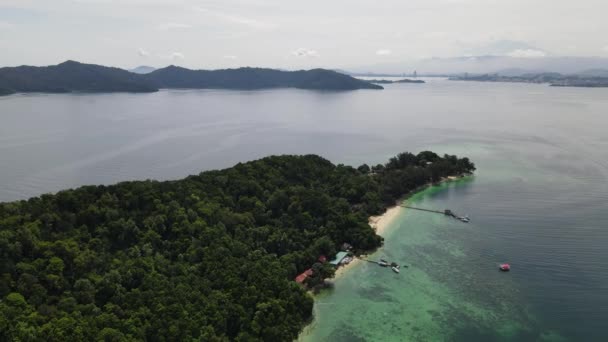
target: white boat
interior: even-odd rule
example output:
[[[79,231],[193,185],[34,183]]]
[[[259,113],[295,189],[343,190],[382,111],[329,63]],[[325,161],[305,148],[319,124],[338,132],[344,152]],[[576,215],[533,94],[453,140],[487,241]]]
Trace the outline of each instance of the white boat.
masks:
[[[383,261],[379,261],[378,263],[377,261],[377,264],[383,267],[389,266],[387,265],[389,264]]]
[[[393,266],[393,267],[390,268],[396,273],[400,273],[400,272],[399,268]]]

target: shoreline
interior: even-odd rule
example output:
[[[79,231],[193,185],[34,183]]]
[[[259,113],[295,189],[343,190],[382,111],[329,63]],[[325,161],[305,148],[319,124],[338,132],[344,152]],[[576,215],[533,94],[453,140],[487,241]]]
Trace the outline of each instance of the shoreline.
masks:
[[[393,222],[400,212],[404,211],[402,205],[405,201],[413,195],[431,186],[440,184],[461,179],[465,177],[465,175],[461,175],[459,176],[449,176],[442,178],[439,182],[435,183],[429,183],[421,186],[411,191],[402,197],[392,206],[388,207],[384,213],[380,215],[374,216],[370,216],[368,221],[370,226],[375,230],[377,235],[384,237],[383,234],[387,228]]]
[[[371,228],[375,230],[376,234],[383,237],[383,233],[385,233],[387,229],[401,213],[405,212],[404,208],[401,206],[403,202],[413,195],[431,186],[453,181],[461,179],[469,175],[458,175],[456,176],[451,176],[443,177],[439,182],[426,184],[414,189],[395,202],[395,204],[386,208],[385,212],[379,215],[369,217],[368,222]],[[341,265],[336,271],[333,277],[326,279],[333,282],[339,279],[349,270],[353,268],[352,266],[359,264],[363,261],[359,256],[354,256],[352,261],[345,265]],[[363,257],[368,254],[362,254]]]
[[[384,213],[379,215],[369,217],[369,224],[371,228],[375,230],[378,235],[383,236],[387,229],[401,213],[404,213],[406,208],[401,207],[401,204],[417,193],[422,191],[429,187],[462,179],[471,176],[470,174],[466,175],[449,176],[442,178],[439,182],[426,184],[414,189],[396,201],[394,205],[387,207]],[[339,267],[332,278],[325,279],[333,284],[345,275],[345,274],[356,267],[349,267],[362,264],[367,253],[372,253],[378,250],[378,249],[372,251],[368,251],[360,256],[354,256],[352,261],[348,264]],[[307,341],[306,336],[309,336],[314,328],[316,318],[314,313],[311,321],[304,325],[295,342],[302,342]],[[323,290],[316,294],[309,290],[308,292],[315,301],[314,311],[316,308],[316,297],[324,292]]]
[[[369,217],[369,224],[375,231],[377,235],[384,237],[383,234],[388,226],[393,222],[402,210],[401,204],[406,198],[398,200],[396,204],[390,207],[388,207],[384,213],[380,215],[374,216]]]

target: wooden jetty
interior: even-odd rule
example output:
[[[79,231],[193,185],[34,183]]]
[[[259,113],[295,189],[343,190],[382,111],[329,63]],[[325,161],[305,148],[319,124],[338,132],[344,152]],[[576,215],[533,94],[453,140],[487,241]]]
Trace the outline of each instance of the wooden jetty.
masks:
[[[443,211],[429,209],[414,207],[406,205],[399,205],[402,207],[410,209],[428,212],[442,214],[451,217],[455,218],[463,222],[468,223],[469,221],[468,217],[465,216],[463,217],[457,215],[452,211],[450,209],[446,209]]]

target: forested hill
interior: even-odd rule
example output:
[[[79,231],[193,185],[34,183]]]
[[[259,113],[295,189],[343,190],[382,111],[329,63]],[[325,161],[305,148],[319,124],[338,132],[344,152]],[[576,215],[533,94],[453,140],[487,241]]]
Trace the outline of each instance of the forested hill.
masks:
[[[417,154],[402,153],[384,165],[352,167],[333,164],[318,156],[273,156],[219,171],[209,171],[177,181],[136,181],[107,186],[88,186],[11,203],[0,203],[0,341],[117,341],[136,340],[159,341],[292,341],[312,314],[313,299],[292,278],[311,266],[321,254],[331,256],[342,242],[350,242],[358,251],[379,247],[382,241],[368,225],[368,216],[381,212],[397,198],[417,187],[444,176],[472,172],[476,167],[465,158],[439,157],[430,151]]]
[[[381,87],[366,81],[361,80],[330,70],[320,69],[293,71],[285,71],[261,68],[246,68],[215,70],[193,70],[172,66],[150,72],[147,77],[161,88],[188,88],[201,89],[205,88],[228,89],[244,89],[289,88],[335,90],[376,89],[383,89]]]
[[[245,89],[281,88],[285,87],[307,89],[332,90],[376,89],[383,89],[380,86],[329,70],[317,69],[306,71],[283,71],[270,69],[246,68],[208,71],[204,70],[192,70],[172,66],[154,71],[148,74],[137,74],[120,69],[72,61],[68,61],[54,66],[40,67],[25,66],[0,68],[0,96],[20,92],[39,92],[54,93],[77,92],[154,92],[161,88],[188,88]]]
[[[41,92],[50,93],[81,92],[153,92],[158,90],[156,86],[144,79],[139,75],[121,69],[89,64],[84,64],[72,61],[67,61],[58,65],[43,67],[21,66],[0,68],[0,94],[9,94],[17,92]]]

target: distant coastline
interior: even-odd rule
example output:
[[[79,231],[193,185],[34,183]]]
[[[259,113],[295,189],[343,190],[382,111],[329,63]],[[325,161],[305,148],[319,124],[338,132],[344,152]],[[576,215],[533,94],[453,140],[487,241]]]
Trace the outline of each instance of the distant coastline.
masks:
[[[366,80],[369,82],[375,84],[385,84],[402,83],[406,83],[421,84],[426,83],[424,80],[412,79],[389,80],[385,79],[374,79],[372,80]]]
[[[470,75],[449,77],[449,80],[458,81],[498,82],[522,83],[547,84],[554,87],[580,87],[593,88],[608,87],[608,77],[575,75],[565,75],[558,73],[532,73],[519,76],[505,76],[497,74]]]

